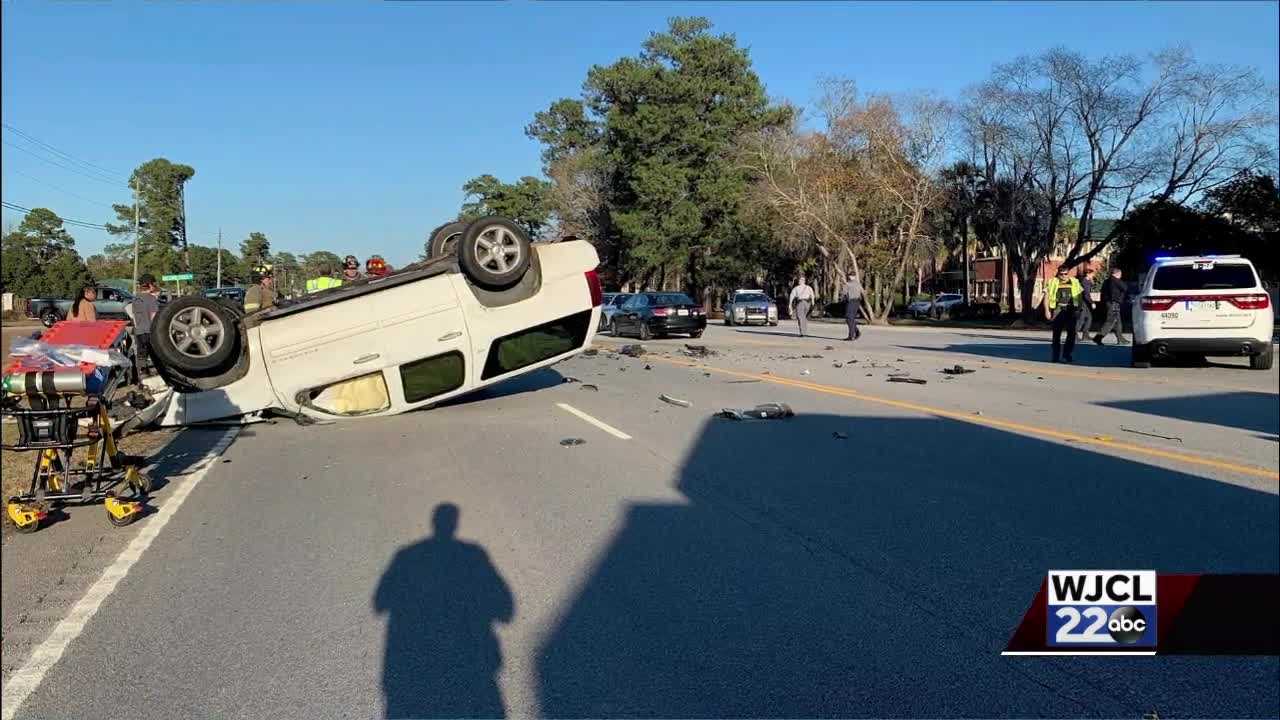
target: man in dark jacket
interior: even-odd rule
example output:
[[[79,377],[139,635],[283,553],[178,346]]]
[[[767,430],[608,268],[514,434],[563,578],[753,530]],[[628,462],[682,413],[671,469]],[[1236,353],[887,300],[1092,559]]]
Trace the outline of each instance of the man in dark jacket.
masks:
[[[1122,273],[1119,268],[1112,268],[1110,277],[1103,283],[1101,294],[1101,303],[1107,308],[1107,317],[1098,334],[1094,336],[1094,342],[1099,345],[1103,345],[1103,339],[1109,332],[1114,331],[1117,344],[1129,344],[1122,334],[1121,309],[1126,300],[1127,288],[1125,284],[1121,279]]]
[[[1076,331],[1081,342],[1087,341],[1089,331],[1092,325],[1091,295],[1093,291],[1092,273],[1083,267],[1078,274],[1082,290],[1081,306],[1078,310]]]

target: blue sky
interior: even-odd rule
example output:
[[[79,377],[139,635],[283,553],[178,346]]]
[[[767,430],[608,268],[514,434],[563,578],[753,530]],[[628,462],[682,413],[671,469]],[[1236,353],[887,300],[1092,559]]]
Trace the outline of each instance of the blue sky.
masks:
[[[10,143],[56,159],[6,128],[3,133],[3,200],[27,207],[48,206],[63,216],[99,223],[113,219],[107,204],[128,201],[124,179],[137,164],[159,155],[197,168],[187,190],[191,241],[212,245],[219,227],[231,247],[251,231],[266,232],[276,250],[381,253],[396,265],[415,259],[426,232],[458,211],[463,181],[486,172],[508,180],[539,172],[539,147],[522,133],[533,114],[561,96],[577,96],[588,68],[631,53],[671,15],[704,15],[747,47],[770,95],[807,104],[821,75],[849,75],[866,91],[934,90],[948,96],[985,77],[994,63],[1061,44],[1089,54],[1148,51],[1185,43],[1204,61],[1255,66],[1277,83],[1277,2],[1011,2],[827,3],[501,2],[96,3],[7,0],[3,5],[3,122],[120,177],[117,184],[90,179],[12,148]],[[109,237],[96,229],[72,229],[84,256],[99,250]],[[4,226],[21,216],[5,209]]]

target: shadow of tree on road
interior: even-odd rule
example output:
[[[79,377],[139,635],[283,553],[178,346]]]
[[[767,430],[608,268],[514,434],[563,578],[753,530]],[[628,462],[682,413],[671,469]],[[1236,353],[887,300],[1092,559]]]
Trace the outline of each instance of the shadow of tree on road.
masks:
[[[382,680],[387,718],[495,718],[505,716],[503,701],[495,678],[503,660],[494,624],[512,620],[515,610],[511,591],[481,546],[456,539],[460,511],[456,505],[444,502],[435,508],[432,519],[433,535],[398,550],[380,580],[373,599],[374,611],[388,616]]]

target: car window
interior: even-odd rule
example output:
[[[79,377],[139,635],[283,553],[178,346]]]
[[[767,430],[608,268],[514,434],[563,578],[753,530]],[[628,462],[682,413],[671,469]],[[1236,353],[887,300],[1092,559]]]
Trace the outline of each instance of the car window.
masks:
[[[627,304],[630,309],[638,309],[647,307],[648,303],[648,298],[644,295],[639,295],[633,297]]]
[[[1251,265],[1240,263],[1201,263],[1198,267],[1194,265],[1171,265],[1158,267],[1153,281],[1153,290],[1199,290],[1222,289],[1246,289],[1256,287],[1257,281]]]
[[[118,299],[117,293],[113,289],[103,288],[100,293],[100,299],[107,301],[114,301]]]
[[[591,311],[586,311],[568,316],[500,338],[492,343],[482,375],[483,380],[514,371],[570,351],[583,345],[591,320]]]
[[[767,302],[768,300],[767,296],[762,293],[739,293],[735,298],[735,302]]]
[[[612,300],[612,306],[619,307],[624,306],[630,298],[632,296],[618,296]]]
[[[691,304],[695,303],[686,295],[678,293],[666,293],[664,294],[654,294],[649,296],[649,301],[656,306]]]
[[[416,403],[461,387],[464,381],[464,359],[461,353],[455,351],[447,354],[426,358],[401,365],[400,372],[403,392],[407,402]]]

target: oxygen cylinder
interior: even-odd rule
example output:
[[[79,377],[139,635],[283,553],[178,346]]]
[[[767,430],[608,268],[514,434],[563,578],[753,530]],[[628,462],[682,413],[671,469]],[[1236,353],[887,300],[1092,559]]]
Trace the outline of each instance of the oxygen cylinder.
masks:
[[[47,395],[70,394],[83,394],[86,390],[86,376],[78,369],[42,371],[33,371],[7,374],[3,380],[3,388],[6,393],[22,395],[41,394]]]

